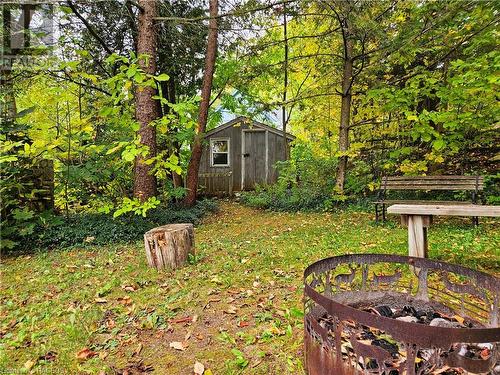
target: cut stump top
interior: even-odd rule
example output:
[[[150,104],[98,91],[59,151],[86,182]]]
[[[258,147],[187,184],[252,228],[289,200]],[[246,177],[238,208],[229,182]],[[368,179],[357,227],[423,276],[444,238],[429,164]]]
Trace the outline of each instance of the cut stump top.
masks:
[[[145,233],[145,236],[152,235],[159,232],[161,233],[168,232],[173,232],[181,230],[192,230],[194,226],[193,225],[192,223],[180,223],[176,224],[170,224],[157,227],[154,228]]]

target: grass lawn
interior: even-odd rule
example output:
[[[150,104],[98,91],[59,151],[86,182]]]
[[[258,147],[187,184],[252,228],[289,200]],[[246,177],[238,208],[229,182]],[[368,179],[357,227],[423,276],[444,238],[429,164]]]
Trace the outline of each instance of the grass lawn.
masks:
[[[0,373],[17,373],[21,370],[57,374],[96,373],[106,374],[141,373],[149,370],[159,374],[192,374],[196,360],[204,365],[206,374],[250,373],[255,374],[302,374],[302,272],[307,265],[321,258],[348,253],[386,253],[407,254],[407,232],[395,222],[375,226],[372,213],[347,211],[336,213],[277,213],[254,210],[235,203],[222,202],[219,212],[207,218],[196,230],[196,257],[191,264],[174,272],[158,272],[147,267],[143,243],[46,252],[7,258],[2,260],[0,330]],[[470,220],[438,219],[429,230],[430,257],[464,265],[493,273],[500,273],[500,238],[498,220],[483,219],[478,229],[471,226]]]

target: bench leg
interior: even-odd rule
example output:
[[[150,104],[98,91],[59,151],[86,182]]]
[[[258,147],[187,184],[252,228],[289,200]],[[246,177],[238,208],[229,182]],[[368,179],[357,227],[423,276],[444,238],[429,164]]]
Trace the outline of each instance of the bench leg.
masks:
[[[379,204],[377,203],[375,203],[375,209],[376,219],[376,223],[380,222],[379,221]]]
[[[387,221],[386,220],[386,205],[384,204],[382,204],[382,214],[383,222]]]
[[[416,215],[408,215],[408,237],[409,255],[413,257],[427,257],[428,248],[427,235],[427,229],[424,225],[424,221],[422,216]]]
[[[473,223],[473,225],[477,227],[478,225],[479,227],[479,217],[475,216],[477,217],[473,217],[472,219]]]

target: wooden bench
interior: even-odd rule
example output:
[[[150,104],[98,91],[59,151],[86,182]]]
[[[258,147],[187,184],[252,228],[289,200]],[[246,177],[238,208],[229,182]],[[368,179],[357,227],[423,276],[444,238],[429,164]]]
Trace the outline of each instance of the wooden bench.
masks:
[[[376,222],[382,215],[382,220],[386,221],[386,206],[394,204],[439,205],[476,204],[479,197],[479,192],[483,190],[484,186],[484,179],[482,176],[440,175],[442,176],[386,176],[382,178],[378,198],[375,203]],[[395,199],[386,199],[387,191],[399,191],[471,191],[471,202],[463,201],[443,201]],[[474,224],[478,225],[478,218],[474,216],[473,220]]]

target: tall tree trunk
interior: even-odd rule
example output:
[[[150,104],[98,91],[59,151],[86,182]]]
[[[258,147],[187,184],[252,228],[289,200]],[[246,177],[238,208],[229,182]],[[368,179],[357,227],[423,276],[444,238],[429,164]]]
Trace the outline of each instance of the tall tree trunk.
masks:
[[[159,108],[152,96],[156,95],[156,90],[151,87],[137,87],[135,92],[136,110],[136,119],[139,123],[140,127],[138,131],[138,135],[141,143],[149,148],[149,152],[146,158],[139,156],[135,158],[134,175],[134,196],[144,201],[149,198],[157,195],[157,184],[156,177],[152,174],[152,170],[151,166],[146,164],[145,159],[156,156],[156,129],[151,123],[159,117]],[[140,58],[139,65],[146,73],[152,74],[156,74],[156,51],[157,37],[154,26],[154,19],[157,15],[157,4],[156,0],[139,0],[138,4],[142,8],[139,14],[138,25],[137,48],[138,56],[145,54],[149,56],[148,61]]]
[[[287,139],[287,132],[286,134],[288,120],[286,108],[285,104],[287,99],[288,79],[288,54],[289,50],[287,32],[287,11],[286,2],[283,5],[283,22],[284,44],[284,88],[283,95],[282,118],[282,126],[284,146],[284,160],[288,160],[289,156],[289,151]]]
[[[188,168],[186,181],[187,187],[187,194],[183,202],[185,206],[191,206],[196,202],[198,181],[198,174],[202,151],[202,143],[207,121],[210,102],[211,89],[216,60],[218,29],[217,25],[218,7],[218,0],[210,0],[209,5],[209,11],[210,15],[209,28],[207,43],[207,50],[205,60],[205,68],[202,85],[201,100],[197,124],[196,133],[192,148],[192,152]]]
[[[353,71],[353,46],[350,34],[349,23],[345,21],[343,36],[344,40],[344,61],[342,81],[342,91],[341,110],[338,145],[338,151],[342,154],[348,151],[349,147],[349,130],[351,109],[352,97]],[[348,155],[340,155],[336,179],[336,188],[339,193],[343,193],[348,160]]]

